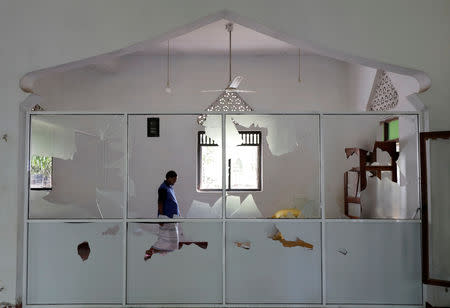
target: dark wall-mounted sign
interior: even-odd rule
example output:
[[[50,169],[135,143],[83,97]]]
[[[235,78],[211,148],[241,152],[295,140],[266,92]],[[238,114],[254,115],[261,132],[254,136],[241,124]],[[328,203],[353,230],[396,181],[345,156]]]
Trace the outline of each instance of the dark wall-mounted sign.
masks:
[[[160,123],[159,118],[147,118],[147,137],[159,137],[160,135]]]

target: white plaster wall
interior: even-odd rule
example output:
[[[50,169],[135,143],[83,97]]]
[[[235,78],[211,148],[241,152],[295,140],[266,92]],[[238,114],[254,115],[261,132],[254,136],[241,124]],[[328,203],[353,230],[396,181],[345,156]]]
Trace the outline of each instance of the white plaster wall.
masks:
[[[356,64],[348,64],[348,83],[349,81],[348,89],[349,93],[348,94],[352,108],[356,108],[361,111],[366,111],[367,106],[374,84],[377,70],[373,68]],[[416,110],[407,99],[408,95],[419,92],[419,85],[416,79],[410,76],[409,76],[388,72],[388,76],[390,77],[393,84],[399,95],[399,101],[397,106],[392,111],[416,111]]]
[[[425,285],[426,298],[427,300],[428,301],[434,305],[448,305],[449,302],[450,304],[450,293],[448,288],[441,287],[437,286]]]
[[[7,133],[9,137],[8,143],[0,142],[0,165],[2,176],[0,180],[0,231],[2,235],[0,239],[0,271],[5,290],[0,293],[0,301],[14,301],[16,296],[17,222],[23,220],[18,215],[18,201],[22,195],[22,184],[18,180],[20,162],[19,149],[23,141],[18,139],[21,123],[18,116],[19,104],[26,96],[18,89],[18,80],[26,72],[83,58],[117,49],[135,42],[150,38],[222,9],[227,8],[275,30],[299,39],[314,41],[324,46],[356,55],[423,70],[428,73],[433,81],[432,89],[419,96],[430,111],[430,125],[433,130],[449,130],[450,100],[450,46],[447,42],[450,35],[450,1],[436,0],[431,3],[419,0],[377,1],[366,0],[316,1],[312,0],[280,2],[276,1],[236,0],[227,1],[193,0],[181,3],[175,0],[129,1],[126,6],[121,0],[70,1],[66,0],[2,0],[0,4],[0,68],[0,89],[1,95],[0,134]],[[441,287],[432,298],[435,305],[449,305]],[[385,14],[388,6],[390,14]]]
[[[409,76],[397,74],[390,72],[388,74],[392,82],[398,93],[399,97],[399,102],[397,106],[394,110],[397,111],[416,111],[415,109],[407,99],[407,95],[408,96],[414,93],[417,93],[419,89],[417,81],[413,78]]]
[[[201,93],[200,90],[222,89],[228,84],[228,59],[224,56],[205,56],[189,55],[173,56],[170,70],[172,94],[167,94],[164,90],[166,86],[166,56],[139,55],[122,57],[113,71],[97,67],[90,67],[56,75],[41,81],[37,84],[37,91],[45,100],[44,104],[47,110],[94,110],[140,112],[144,111],[155,112],[185,112],[202,111],[212,103],[220,93]],[[233,56],[232,67],[233,76],[240,75],[245,78],[239,88],[253,90],[257,93],[243,93],[242,97],[257,111],[284,111],[289,112],[319,110],[347,111],[352,110],[350,94],[348,90],[348,63],[321,56],[302,56],[302,82],[298,83],[298,57],[294,56],[282,55],[278,56]]]
[[[373,85],[376,73],[376,69],[356,64],[354,65],[349,65],[348,69],[349,91],[350,103],[353,107],[360,111],[366,111],[367,104],[368,102]]]

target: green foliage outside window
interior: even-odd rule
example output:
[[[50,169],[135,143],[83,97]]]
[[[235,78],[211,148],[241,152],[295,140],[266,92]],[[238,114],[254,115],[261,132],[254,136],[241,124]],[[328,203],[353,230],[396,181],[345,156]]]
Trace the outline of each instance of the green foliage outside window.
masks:
[[[399,138],[399,120],[397,119],[398,120],[390,121],[388,124],[388,140],[394,140]]]
[[[31,188],[51,188],[52,184],[51,185],[52,167],[52,157],[33,155],[31,159],[30,170]]]

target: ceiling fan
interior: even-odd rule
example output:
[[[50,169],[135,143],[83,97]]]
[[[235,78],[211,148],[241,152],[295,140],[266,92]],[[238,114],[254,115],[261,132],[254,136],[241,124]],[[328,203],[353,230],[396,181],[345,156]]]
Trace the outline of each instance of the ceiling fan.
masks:
[[[232,79],[231,70],[231,35],[233,28],[233,23],[227,23],[225,27],[226,29],[229,33],[229,81],[228,85],[225,89],[209,90],[202,90],[201,92],[205,93],[212,92],[225,92],[230,93],[228,92],[247,93],[254,93],[257,91],[248,90],[244,90],[238,89],[238,87],[241,82],[241,81],[245,78],[241,76],[237,76]]]

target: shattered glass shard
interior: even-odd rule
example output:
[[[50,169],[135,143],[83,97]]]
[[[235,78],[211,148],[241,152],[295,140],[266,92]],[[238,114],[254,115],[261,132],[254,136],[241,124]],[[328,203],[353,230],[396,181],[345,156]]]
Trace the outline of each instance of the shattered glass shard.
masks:
[[[249,250],[251,246],[251,242],[240,242],[236,241],[235,243],[234,241],[235,246],[241,248],[248,250]]]
[[[268,237],[272,239],[272,240],[281,242],[284,248],[285,247],[295,247],[299,246],[307,248],[311,250],[315,247],[311,244],[304,241],[297,237],[295,241],[289,241],[285,239],[280,231],[276,227],[274,228],[276,232],[271,236]]]
[[[119,225],[115,225],[115,226],[109,228],[103,232],[102,231],[102,235],[117,235],[118,231],[120,230],[120,226]]]
[[[263,216],[257,206],[252,195],[253,194],[249,194],[240,205],[237,209],[237,210],[232,213],[230,217],[233,218],[263,218]]]

